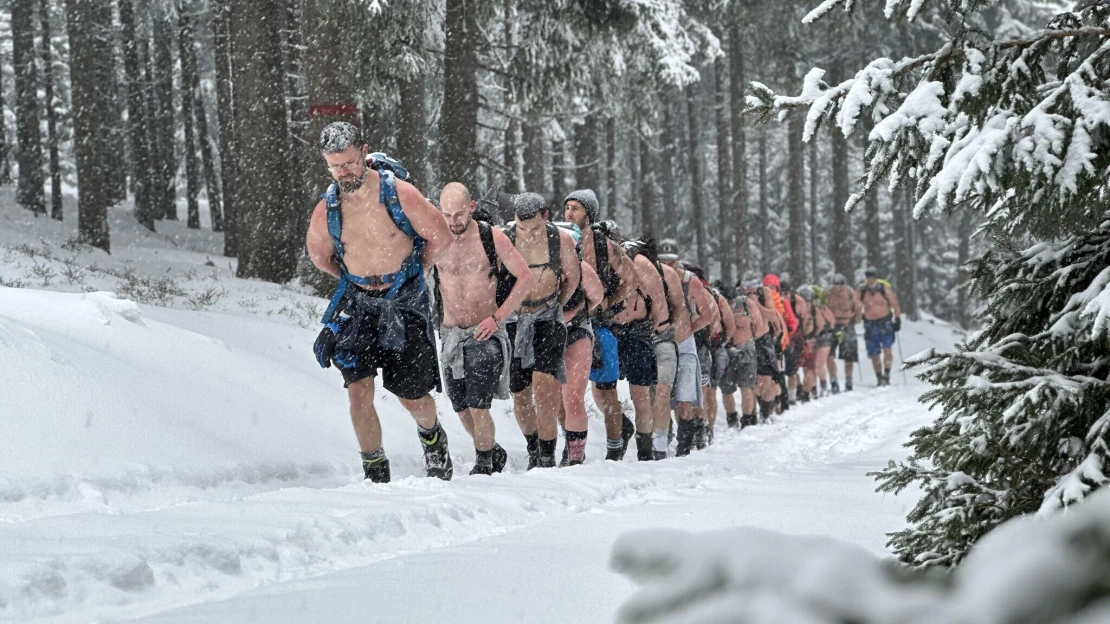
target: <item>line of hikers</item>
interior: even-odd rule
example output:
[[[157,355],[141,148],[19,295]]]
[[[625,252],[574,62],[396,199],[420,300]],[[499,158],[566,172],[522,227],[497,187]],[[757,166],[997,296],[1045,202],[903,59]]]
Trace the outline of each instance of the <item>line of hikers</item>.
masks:
[[[565,197],[559,214],[537,193],[499,196],[497,209],[515,218],[499,228],[464,185],[452,181],[441,190],[437,206],[412,185],[402,164],[380,153],[370,153],[353,124],[331,123],[321,135],[320,146],[334,180],[312,214],[306,248],[315,266],[339,279],[313,350],[321,367],[336,366],[343,376],[366,479],[388,483],[390,472],[374,402],[374,381],[380,369],[384,388],[397,396],[416,421],[428,476],[450,480],[454,468],[430,392],[444,390],[475,446],[476,462],[471,474],[501,472],[508,453],[497,443],[490,409],[493,398],[512,399],[517,422],[527,442],[528,468],[555,466],[558,431],[565,431],[561,466],[585,461],[587,429],[586,386],[605,419],[607,460],[621,460],[634,437],[638,460],[664,460],[673,439],[677,457],[712,443],[720,389],[729,427],[741,428],[765,422],[794,404],[840,391],[835,358],[844,361],[844,391],[851,391],[853,366],[858,359],[855,325],[863,321],[866,346],[880,386],[889,384],[894,336],[900,328],[900,308],[893,289],[868,268],[866,285],[855,290],[838,274],[827,289],[807,284],[795,289],[775,275],[746,274],[737,285],[709,284],[703,268],[682,260],[675,240],[625,240],[614,222],[599,220],[599,203],[593,191],[584,188]],[[619,379],[627,381],[634,419],[626,417],[616,387]],[[434,332],[438,328],[441,346],[438,356]]]

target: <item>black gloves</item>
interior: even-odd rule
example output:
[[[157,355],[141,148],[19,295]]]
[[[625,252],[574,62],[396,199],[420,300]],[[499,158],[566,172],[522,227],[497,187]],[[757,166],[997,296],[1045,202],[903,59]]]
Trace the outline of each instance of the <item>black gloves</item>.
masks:
[[[329,368],[331,365],[331,361],[335,353],[336,337],[338,326],[336,323],[327,323],[319,334],[313,346],[314,353],[319,364],[323,368]]]

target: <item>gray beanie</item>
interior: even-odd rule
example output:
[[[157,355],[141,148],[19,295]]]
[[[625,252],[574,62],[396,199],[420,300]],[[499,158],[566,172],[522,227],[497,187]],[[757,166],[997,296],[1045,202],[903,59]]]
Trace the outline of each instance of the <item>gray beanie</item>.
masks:
[[[591,224],[598,222],[600,215],[599,202],[594,191],[590,189],[580,189],[569,194],[564,200],[564,208],[567,202],[572,200],[577,201],[583,205],[586,211],[589,220]]]

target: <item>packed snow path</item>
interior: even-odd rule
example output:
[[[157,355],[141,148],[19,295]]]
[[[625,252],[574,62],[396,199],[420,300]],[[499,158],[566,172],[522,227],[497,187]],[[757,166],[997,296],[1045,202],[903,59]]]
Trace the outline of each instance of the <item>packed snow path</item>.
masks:
[[[719,427],[716,445],[686,458],[648,464],[603,462],[601,423],[594,421],[586,466],[522,473],[523,443],[504,404],[498,412],[499,437],[511,453],[510,473],[488,477],[460,476],[450,483],[415,476],[420,471],[410,419],[397,409],[383,409],[387,443],[399,467],[395,483],[375,486],[359,480],[350,436],[338,379],[328,391],[327,412],[313,419],[329,425],[313,437],[310,424],[271,418],[260,432],[255,418],[206,406],[178,431],[172,420],[227,393],[262,401],[289,400],[299,389],[281,380],[282,359],[263,364],[256,351],[282,351],[287,330],[268,322],[134,306],[101,293],[82,295],[6,289],[0,292],[0,344],[34,373],[20,383],[57,401],[81,403],[81,387],[41,379],[51,362],[93,378],[93,384],[126,405],[124,386],[179,385],[178,396],[165,396],[167,419],[141,413],[107,416],[77,415],[78,440],[66,442],[75,417],[40,413],[38,422],[8,422],[9,434],[25,448],[8,450],[28,467],[25,474],[7,473],[0,512],[0,617],[46,621],[117,620],[153,616],[170,621],[244,621],[263,614],[265,621],[395,621],[450,612],[449,621],[487,621],[489,608],[515,621],[607,621],[632,587],[605,566],[611,542],[628,529],[660,526],[713,529],[749,523],[790,532],[832,534],[880,552],[886,531],[899,527],[906,503],[877,496],[863,473],[898,455],[906,433],[929,417],[915,399],[921,387],[863,388],[793,409],[772,424],[732,433]],[[180,446],[253,462],[182,465],[180,472],[150,454],[174,458]],[[452,414],[441,405],[459,475],[466,475],[474,453]],[[107,362],[137,367],[152,349],[168,370],[114,371]],[[319,463],[299,460],[323,439],[336,445]],[[57,448],[92,446],[73,452],[90,466],[70,465]],[[257,380],[218,377],[260,367]],[[35,478],[47,465],[55,462],[51,478]],[[287,465],[263,459],[284,454],[292,458]],[[931,343],[916,326],[905,333]],[[290,361],[309,360],[309,353],[294,352]],[[308,399],[321,390],[299,387]]]

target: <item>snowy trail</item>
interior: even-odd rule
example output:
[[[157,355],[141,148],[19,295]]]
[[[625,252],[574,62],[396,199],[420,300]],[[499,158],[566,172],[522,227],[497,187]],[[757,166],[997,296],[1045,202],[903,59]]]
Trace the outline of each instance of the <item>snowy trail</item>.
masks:
[[[157,507],[126,510],[118,505],[97,511],[37,517],[0,525],[0,549],[7,553],[0,591],[8,615],[61,622],[138,617],[181,605],[227,598],[260,585],[308,578],[414,553],[447,548],[558,520],[635,508],[647,504],[684,508],[695,503],[698,495],[733,482],[772,477],[784,473],[815,468],[857,455],[921,422],[923,409],[901,387],[844,394],[788,412],[773,425],[720,435],[716,445],[689,458],[649,464],[592,462],[574,469],[500,475],[491,478],[459,477],[451,484],[413,477],[382,487],[353,482],[339,487],[268,487],[240,497],[215,496],[198,500],[181,500]]]

